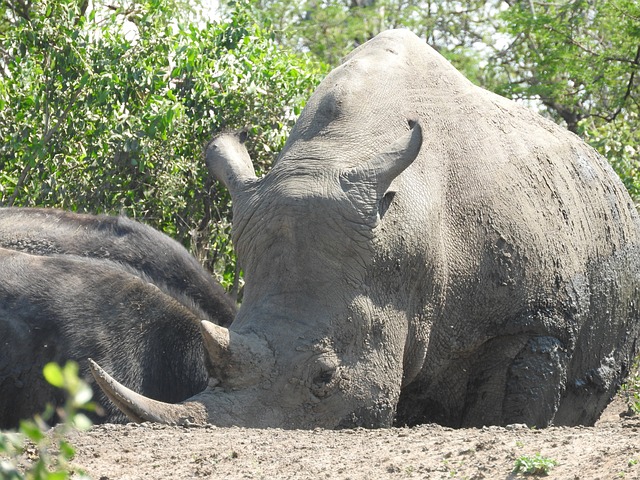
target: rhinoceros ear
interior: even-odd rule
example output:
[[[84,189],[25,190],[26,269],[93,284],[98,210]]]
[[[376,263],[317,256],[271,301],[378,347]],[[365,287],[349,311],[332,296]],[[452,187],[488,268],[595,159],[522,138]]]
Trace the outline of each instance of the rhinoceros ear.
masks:
[[[205,151],[205,159],[208,170],[212,176],[223,183],[228,189],[233,199],[250,183],[255,181],[256,177],[250,156],[244,144],[247,137],[247,130],[243,130],[235,132],[224,132],[215,136],[207,145]]]
[[[340,177],[343,190],[347,193],[355,204],[360,204],[364,214],[379,216],[383,212],[379,211],[385,208],[385,194],[390,193],[389,189],[394,179],[408,167],[418,157],[422,144],[422,130],[418,121],[409,120],[410,130],[385,150],[377,155],[369,161],[357,167],[345,170]]]

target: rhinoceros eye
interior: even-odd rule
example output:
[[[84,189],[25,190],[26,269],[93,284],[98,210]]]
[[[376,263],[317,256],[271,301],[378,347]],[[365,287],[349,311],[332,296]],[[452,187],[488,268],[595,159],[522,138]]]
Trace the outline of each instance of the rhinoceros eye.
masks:
[[[313,383],[317,386],[323,386],[331,382],[335,373],[335,369],[334,371],[327,370],[322,372],[314,378]]]
[[[311,374],[311,383],[310,387],[312,392],[316,397],[321,398],[326,397],[333,393],[339,385],[341,376],[339,370],[339,361],[335,358],[331,356],[330,357],[322,356],[314,361]]]
[[[336,374],[336,368],[331,370],[323,370],[317,375],[313,378],[312,391],[315,396],[321,398],[329,396],[337,387],[338,383],[338,377]]]

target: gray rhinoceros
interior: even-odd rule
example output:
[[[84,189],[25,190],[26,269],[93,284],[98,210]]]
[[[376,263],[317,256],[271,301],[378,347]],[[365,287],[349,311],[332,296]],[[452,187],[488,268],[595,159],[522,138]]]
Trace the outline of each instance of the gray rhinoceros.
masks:
[[[187,297],[221,325],[227,326],[236,313],[235,301],[227,294],[221,286],[180,243],[149,226],[123,216],[81,214],[50,208],[0,208],[0,247],[37,255],[49,255],[62,254],[109,260],[127,265],[137,272],[146,276],[149,281],[163,286]]]
[[[296,428],[376,427],[433,422],[454,426],[520,423],[538,426],[592,424],[614,393],[635,355],[640,330],[639,221],[633,203],[606,161],[574,135],[516,103],[472,85],[442,57],[407,30],[384,32],[351,53],[340,67],[330,73],[310,99],[270,173],[257,179],[245,150],[229,136],[214,140],[207,150],[208,168],[229,187],[233,201],[234,243],[245,274],[244,302],[229,329],[203,323],[205,342],[214,367],[208,389],[179,405],[150,401],[125,388],[94,364],[94,374],[113,401],[132,418],[166,422],[195,421],[226,425]]]

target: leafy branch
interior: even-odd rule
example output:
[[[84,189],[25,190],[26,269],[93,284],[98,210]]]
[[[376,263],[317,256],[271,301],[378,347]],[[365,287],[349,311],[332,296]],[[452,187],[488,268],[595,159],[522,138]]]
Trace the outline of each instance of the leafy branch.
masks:
[[[74,448],[64,437],[72,429],[86,430],[91,427],[91,421],[80,410],[96,411],[96,405],[90,402],[93,393],[90,386],[78,377],[78,365],[74,362],[68,362],[63,368],[53,362],[44,366],[43,376],[51,385],[63,389],[68,396],[64,406],[54,409],[50,405],[42,415],[36,415],[34,419],[21,421],[19,432],[0,432],[0,453],[9,459],[0,460],[0,478],[11,480],[65,480],[70,478],[73,470],[69,463],[75,454]],[[20,456],[28,449],[34,449],[37,454],[36,462],[27,467],[18,467]],[[53,430],[49,431],[48,421],[55,415],[63,422]],[[75,470],[73,478],[80,480],[89,478],[82,472]]]

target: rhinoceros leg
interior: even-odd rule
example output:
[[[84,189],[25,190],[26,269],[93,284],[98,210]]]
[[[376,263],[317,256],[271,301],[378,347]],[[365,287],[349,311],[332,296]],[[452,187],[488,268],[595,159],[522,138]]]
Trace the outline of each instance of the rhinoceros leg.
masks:
[[[414,425],[422,423],[434,422],[454,427],[481,427],[487,425],[505,425],[519,423],[541,427],[551,425],[564,395],[569,358],[564,343],[552,336],[532,333],[513,333],[490,339],[477,349],[451,360],[439,370],[435,376],[423,378],[406,387],[402,392],[396,418],[396,425]]]
[[[593,268],[589,280],[590,289],[588,314],[582,325],[572,357],[567,380],[567,386],[554,421],[555,425],[593,424],[599,417],[627,374],[640,347],[637,341],[640,331],[640,305],[637,300],[640,296],[640,272],[634,259],[640,256],[636,247],[620,250],[613,256],[601,262]]]
[[[529,340],[529,336],[519,335],[509,335],[501,337],[493,338],[482,345],[474,354],[468,366],[463,368],[469,373],[459,421],[461,426],[472,427],[481,427],[487,425],[498,425],[505,424],[504,410],[507,379],[509,378],[511,366]]]
[[[548,336],[538,336],[530,338],[511,364],[507,374],[505,396],[503,404],[503,424],[523,423],[529,426],[546,427],[552,423],[559,406],[566,384],[566,376],[569,359],[565,346],[561,341],[554,337]]]
[[[468,368],[469,374],[460,425],[470,427],[480,427],[484,425],[505,425],[519,423],[541,427],[547,426],[554,420],[566,382],[568,359],[564,344],[555,337],[530,334],[517,334],[498,337],[489,340],[478,350]]]

